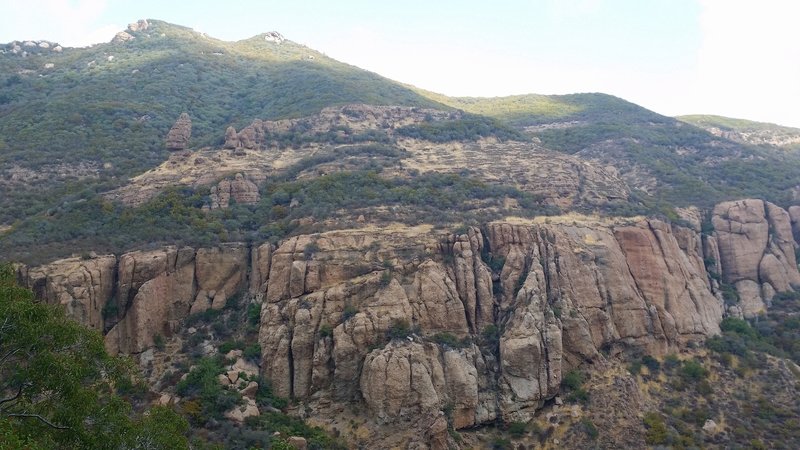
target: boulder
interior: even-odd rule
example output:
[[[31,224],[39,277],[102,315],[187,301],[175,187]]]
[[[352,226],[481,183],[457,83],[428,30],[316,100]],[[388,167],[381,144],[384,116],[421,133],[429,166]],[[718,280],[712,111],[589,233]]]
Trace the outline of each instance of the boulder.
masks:
[[[243,405],[234,407],[233,409],[224,413],[224,417],[235,422],[243,423],[247,417],[257,416],[261,415],[254,399],[245,397]]]
[[[210,194],[211,205],[210,209],[228,208],[232,199],[235,203],[247,204],[252,204],[257,203],[260,199],[260,195],[258,187],[255,183],[247,179],[240,173],[235,175],[233,180],[225,179],[220,181],[217,186],[213,187]]]

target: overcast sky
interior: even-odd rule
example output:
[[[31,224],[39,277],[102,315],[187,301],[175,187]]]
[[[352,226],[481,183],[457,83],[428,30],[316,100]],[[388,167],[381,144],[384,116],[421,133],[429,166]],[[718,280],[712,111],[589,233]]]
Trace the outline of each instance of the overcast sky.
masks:
[[[497,96],[526,93],[557,94],[580,92],[603,92],[616,95],[665,115],[694,114],[716,114],[800,127],[800,4],[791,0],[564,0],[491,1],[408,0],[403,2],[268,0],[237,1],[93,0],[0,0],[0,42],[27,39],[46,39],[74,47],[109,41],[117,31],[139,18],[155,18],[187,26],[221,39],[236,40],[273,30],[332,57],[418,87],[454,96]]]

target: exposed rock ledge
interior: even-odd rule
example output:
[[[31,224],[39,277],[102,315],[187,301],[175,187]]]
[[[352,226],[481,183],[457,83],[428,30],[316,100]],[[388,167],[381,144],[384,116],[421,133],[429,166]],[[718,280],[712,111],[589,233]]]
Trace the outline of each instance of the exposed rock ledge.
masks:
[[[633,222],[499,221],[450,237],[424,228],[364,228],[288,238],[278,246],[231,244],[209,249],[173,248],[82,259],[66,259],[35,268],[20,268],[19,277],[47,302],[64,304],[75,319],[107,331],[106,342],[110,351],[136,353],[152,345],[154,334],[170,335],[189,313],[223,306],[230,296],[247,289],[254,300],[263,301],[260,334],[262,375],[271,380],[276,394],[324,405],[331,401],[364,403],[376,420],[386,422],[439,416],[441,410],[451,411],[456,429],[495,420],[524,420],[558,391],[563,372],[620,351],[662,354],[719,332],[724,307],[717,280],[706,272],[705,263],[727,283],[734,283],[743,300],[739,307],[745,315],[756,314],[753,298],[767,306],[773,293],[792,289],[800,278],[796,267],[790,216],[777,206],[754,199],[719,204],[713,213],[714,235],[702,236],[697,231],[652,220]],[[389,340],[386,333],[401,330],[406,323],[412,331],[406,336]],[[744,297],[750,283],[758,287],[752,297]]]

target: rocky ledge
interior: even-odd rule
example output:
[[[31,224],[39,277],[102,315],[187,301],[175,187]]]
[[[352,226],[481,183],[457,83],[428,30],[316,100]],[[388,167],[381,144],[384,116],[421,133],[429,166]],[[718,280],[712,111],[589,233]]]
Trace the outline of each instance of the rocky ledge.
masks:
[[[717,333],[724,314],[752,316],[767,307],[774,293],[797,289],[799,279],[790,214],[778,207],[756,199],[719,204],[712,215],[713,230],[673,225],[652,219],[601,219],[576,216],[493,222],[452,235],[423,227],[371,227],[292,237],[275,246],[234,243],[215,248],[176,248],[62,260],[36,268],[19,267],[19,278],[47,302],[64,304],[75,319],[106,331],[106,344],[113,352],[138,353],[153,345],[153,336],[173,334],[189,314],[224,306],[229,297],[243,293],[253,302],[262,302],[259,339],[262,350],[260,370],[278,395],[298,399],[320,414],[332,405],[355,404],[364,406],[375,423],[415,423],[428,433],[440,428],[443,411],[447,411],[456,429],[499,420],[524,420],[557,394],[564,372],[621,353],[665,354]],[[732,287],[739,299],[725,298]]]

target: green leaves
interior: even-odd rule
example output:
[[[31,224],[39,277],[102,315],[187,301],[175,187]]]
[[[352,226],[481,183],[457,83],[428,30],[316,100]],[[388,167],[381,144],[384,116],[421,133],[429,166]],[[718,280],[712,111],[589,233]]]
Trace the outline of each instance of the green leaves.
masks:
[[[148,418],[134,414],[131,405],[117,393],[117,387],[132,383],[132,366],[128,360],[109,356],[105,351],[102,336],[66,318],[61,308],[35,302],[30,291],[16,285],[13,267],[3,264],[0,268],[0,436],[4,436],[6,442],[17,442],[24,446],[36,447],[114,448],[129,446],[153,433],[156,423],[152,417]],[[179,430],[185,430],[185,422],[169,409],[155,412],[169,427],[158,432],[158,439],[175,444],[172,448],[186,448],[186,439]]]

